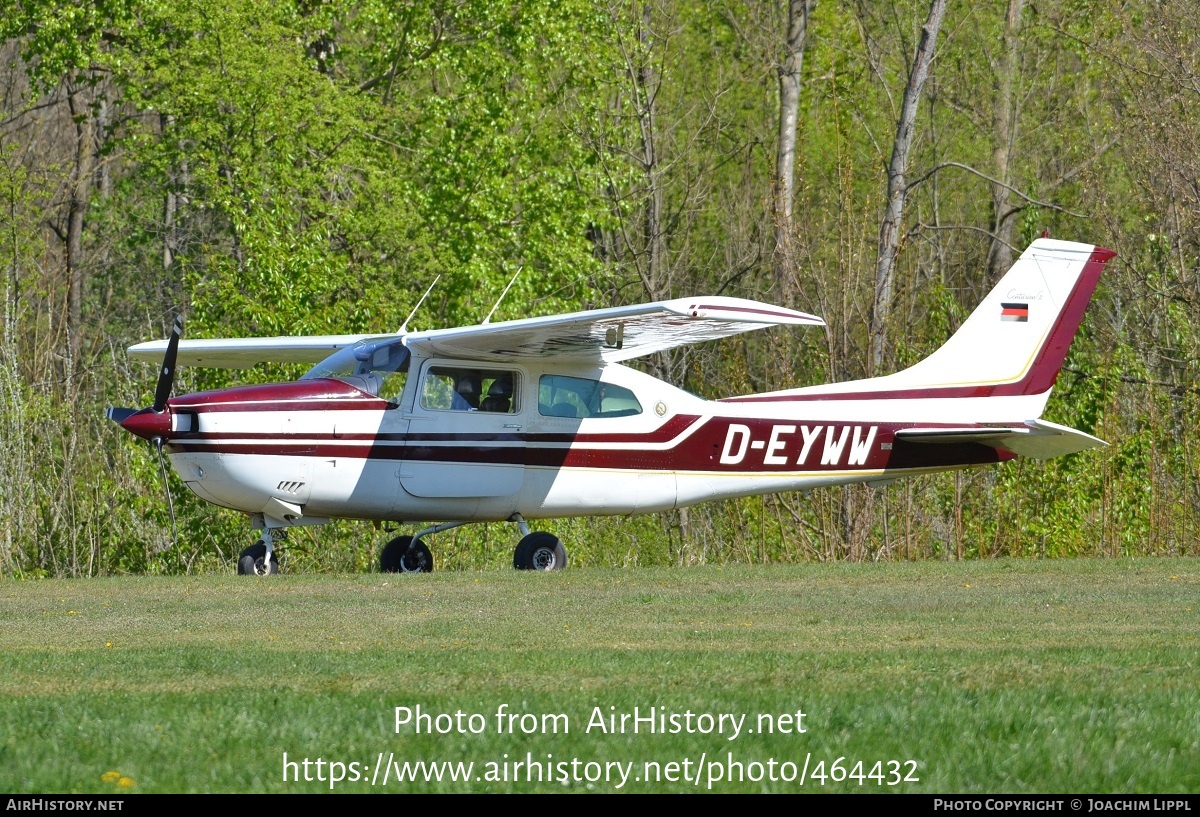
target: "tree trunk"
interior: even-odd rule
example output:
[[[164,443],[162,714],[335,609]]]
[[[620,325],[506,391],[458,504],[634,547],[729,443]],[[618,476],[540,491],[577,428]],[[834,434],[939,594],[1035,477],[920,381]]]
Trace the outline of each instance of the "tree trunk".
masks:
[[[163,212],[163,236],[162,267],[164,272],[170,269],[174,260],[176,215],[178,207],[177,186],[173,171],[167,181]],[[165,140],[170,138],[169,133],[174,118],[166,114],[160,114],[160,120],[161,138]]]
[[[67,333],[73,368],[78,367],[82,338],[82,303],[85,286],[82,251],[84,218],[88,204],[94,165],[94,135],[92,115],[87,102],[72,81],[67,96],[68,105],[75,127],[75,147],[68,198],[66,253],[68,285],[67,310]]]
[[[643,205],[644,257],[642,280],[648,297],[653,300],[669,297],[670,285],[665,272],[667,268],[664,218],[664,191],[663,174],[657,147],[657,98],[662,78],[655,69],[654,52],[657,45],[652,29],[653,13],[651,0],[644,0],[638,27],[638,63],[636,69],[638,100],[637,111],[641,153],[640,160],[645,184]],[[669,382],[676,382],[672,375],[680,355],[669,349],[652,356],[646,361],[651,374]],[[680,527],[681,535],[685,535],[686,517],[681,517]]]
[[[774,206],[775,236],[773,259],[776,288],[787,305],[792,305],[794,293],[793,279],[794,270],[792,246],[793,230],[794,176],[797,126],[800,94],[800,83],[810,9],[808,0],[790,0],[788,7],[788,21],[785,57],[779,69],[780,113],[779,117]]]
[[[107,138],[110,121],[109,103],[104,91],[102,92],[97,108],[97,114],[96,131],[99,143],[103,144]],[[106,201],[112,196],[113,190],[112,180],[109,162],[101,160],[97,164],[98,183],[99,193],[102,201]]]
[[[659,81],[652,56],[653,44],[651,34],[652,11],[650,2],[644,2],[641,23],[638,30],[641,62],[638,68],[638,82],[640,97],[638,114],[642,154],[641,160],[646,184],[644,211],[644,225],[647,257],[646,276],[649,298],[658,299],[667,288],[663,279],[663,270],[665,266],[665,236],[663,230],[664,197],[660,166],[656,148],[656,133],[655,110]]]
[[[1017,72],[1021,18],[1024,0],[1009,0],[1003,39],[1004,45],[1001,64],[998,71],[997,91],[993,121],[995,145],[993,153],[995,177],[998,182],[991,185],[991,195],[993,219],[992,229],[993,237],[989,251],[988,262],[990,281],[996,281],[1013,265],[1013,241],[1015,229],[1017,208],[1013,201],[1010,186],[1010,163],[1016,128],[1016,117],[1013,108],[1013,87]]]
[[[888,169],[887,203],[881,225],[873,307],[870,318],[870,369],[873,374],[881,368],[888,344],[887,332],[893,294],[896,257],[899,249],[900,233],[907,191],[905,179],[921,93],[928,76],[936,41],[946,6],[946,0],[932,0],[928,17],[924,25],[905,90],[891,158]]]

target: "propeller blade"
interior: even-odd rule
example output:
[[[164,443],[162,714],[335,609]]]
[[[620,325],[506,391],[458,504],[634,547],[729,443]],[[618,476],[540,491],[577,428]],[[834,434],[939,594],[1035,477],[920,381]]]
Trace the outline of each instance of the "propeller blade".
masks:
[[[127,418],[138,412],[138,409],[119,407],[109,407],[106,412],[106,416],[111,420],[119,424],[123,423]]]
[[[162,437],[156,437],[154,441],[157,451],[163,479],[164,488],[166,493],[172,526],[172,547],[176,544],[178,538],[176,520],[165,460],[163,453],[163,446],[164,442]]]
[[[153,407],[154,413],[161,413],[166,406],[173,384],[177,358],[179,341],[182,333],[182,316],[177,314],[164,358],[160,375],[156,389]]]

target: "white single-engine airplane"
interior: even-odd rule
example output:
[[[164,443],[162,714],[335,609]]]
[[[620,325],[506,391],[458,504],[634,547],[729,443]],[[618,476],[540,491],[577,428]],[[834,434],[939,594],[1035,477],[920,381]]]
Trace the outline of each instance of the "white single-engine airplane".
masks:
[[[699,297],[459,328],[394,334],[181,341],[179,320],[169,340],[131,346],[134,358],[164,362],[152,408],[109,410],[109,416],[133,434],[157,443],[189,489],[209,502],[246,513],[262,537],[240,555],[239,574],[277,573],[275,546],[289,527],[349,518],[383,521],[450,520],[392,540],[382,550],[379,567],[386,572],[430,571],[434,562],[423,537],[469,522],[513,521],[523,534],[513,556],[515,568],[544,570],[564,568],[568,557],[559,538],[528,529],[525,519],[658,512],[710,500],[860,482],[884,484],[899,477],[1004,461],[1019,455],[1045,459],[1105,444],[1091,435],[1039,419],[1104,265],[1115,253],[1089,245],[1042,239],[1035,241],[946,344],[916,365],[889,376],[708,401],[619,363],[654,352],[774,325],[823,325],[816,316],[739,298]],[[175,365],[241,368],[268,361],[317,364],[297,382],[236,387],[170,398]]]

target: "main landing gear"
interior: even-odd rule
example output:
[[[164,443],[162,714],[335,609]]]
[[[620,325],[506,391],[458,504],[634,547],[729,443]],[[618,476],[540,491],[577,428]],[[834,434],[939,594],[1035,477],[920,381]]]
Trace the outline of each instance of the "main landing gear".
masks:
[[[433,572],[433,559],[429,548],[419,539],[409,536],[401,536],[390,541],[381,552],[380,561],[380,571],[386,573],[404,573]]]
[[[513,563],[514,569],[546,571],[564,569],[567,563],[567,554],[562,542],[552,534],[544,532],[532,532],[519,513],[509,519],[517,524],[523,536],[514,551]],[[422,537],[466,524],[466,522],[449,522],[433,526],[421,531],[414,536],[401,536],[390,541],[383,549],[380,556],[380,571],[386,573],[432,572],[433,560],[431,552],[422,541]]]
[[[429,527],[412,536],[402,536],[392,539],[381,551],[379,565],[382,573],[420,573],[433,571],[434,559],[428,546],[422,541],[423,537],[467,524],[466,522],[448,522]],[[568,559],[566,549],[559,538],[547,532],[532,532],[520,514],[515,514],[508,520],[517,523],[522,535],[513,553],[513,568],[519,570],[551,571],[565,569]],[[281,572],[275,546],[286,537],[286,528],[264,528],[258,541],[241,552],[237,565],[237,575],[273,575]]]
[[[513,563],[514,568],[520,570],[557,570],[566,567],[567,555],[561,540],[549,533],[541,532],[534,532],[522,537],[514,552]]]

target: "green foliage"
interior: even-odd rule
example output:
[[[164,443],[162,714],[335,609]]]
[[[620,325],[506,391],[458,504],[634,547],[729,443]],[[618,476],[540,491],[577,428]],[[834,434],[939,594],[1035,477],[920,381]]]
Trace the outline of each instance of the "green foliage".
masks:
[[[591,4],[540,2],[510,6],[470,1],[459,6],[367,4],[358,15],[339,22],[355,29],[344,31],[336,69],[352,70],[367,83],[386,75],[365,94],[380,108],[371,130],[377,150],[402,149],[404,162],[412,170],[405,201],[448,258],[450,276],[439,285],[439,294],[458,311],[441,310],[440,319],[450,322],[479,321],[518,269],[523,271],[496,317],[524,317],[530,304],[548,313],[577,303],[596,267],[585,232],[595,218],[593,192],[599,182],[582,145],[563,122],[579,106],[595,105],[595,79],[587,74],[590,59],[602,51],[600,20]],[[432,43],[419,40],[430,20],[441,37]]]
[[[780,5],[656,0],[640,5],[537,1],[506,5],[474,0],[222,2],[8,0],[0,5],[5,96],[0,97],[0,260],[5,301],[0,393],[0,451],[11,466],[0,475],[0,569],[7,575],[225,570],[250,537],[241,519],[198,501],[171,475],[181,534],[174,546],[154,453],[99,419],[105,405],[144,405],[155,377],[116,350],[165,331],[173,311],[185,311],[189,337],[394,330],[436,275],[443,278],[413,321],[421,329],[478,322],[517,276],[495,319],[708,292],[782,301],[826,317],[827,330],[760,333],[646,362],[656,373],[709,398],[863,375],[878,230],[898,102],[926,2],[815,5],[804,59],[790,269],[776,271],[772,198],[784,10]],[[1121,256],[1109,265],[1046,415],[1109,440],[1109,448],[1046,463],[1018,462],[871,491],[860,488],[714,504],[658,517],[554,521],[578,565],[663,564],[1196,552],[1200,485],[1200,262],[1194,25],[1174,6],[1060,1],[1024,6],[1015,79],[1010,165],[1017,249],[1043,233],[1112,245]],[[987,265],[1004,7],[952,3],[918,123],[898,273],[889,366],[904,367],[941,345],[990,286]],[[386,534],[353,522],[295,533],[287,548],[296,571],[367,569]],[[502,568],[510,562],[511,527],[477,526],[438,536],[434,555],[450,569]],[[280,367],[249,373],[181,372],[180,390],[298,374]],[[81,256],[68,271],[66,235],[71,214],[83,214]],[[71,276],[83,281],[82,325],[65,320]],[[662,204],[658,236],[648,232],[654,202]],[[81,162],[79,139],[92,139],[93,156]]]
[[[39,91],[53,90],[65,77],[73,77],[78,72],[112,71],[118,74],[122,67],[121,59],[114,58],[109,43],[134,35],[141,24],[147,22],[138,18],[138,12],[145,5],[135,0],[101,0],[97,2],[77,3],[52,0],[10,0],[0,7],[0,40],[22,39],[22,57],[30,67],[31,77]],[[93,73],[89,81],[97,79]]]

